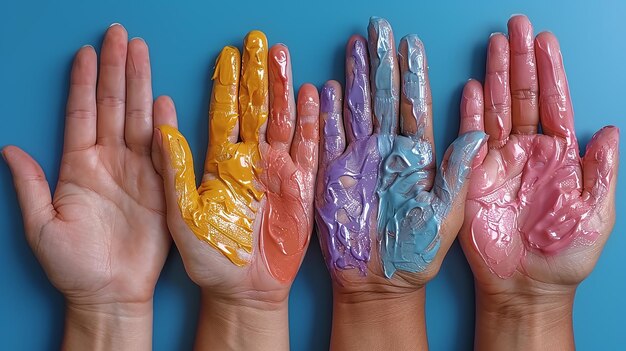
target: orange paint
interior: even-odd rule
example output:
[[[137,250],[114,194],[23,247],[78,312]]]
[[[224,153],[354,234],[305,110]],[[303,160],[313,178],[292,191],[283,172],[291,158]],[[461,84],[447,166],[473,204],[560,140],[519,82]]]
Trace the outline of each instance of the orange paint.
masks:
[[[209,139],[210,145],[206,160],[205,176],[200,188],[196,190],[191,152],[185,138],[174,127],[160,126],[164,142],[169,147],[172,166],[176,173],[175,184],[180,211],[184,221],[196,236],[217,249],[236,265],[242,266],[253,260],[254,222],[259,211],[263,214],[259,237],[260,252],[270,274],[279,281],[291,282],[297,272],[312,229],[311,210],[313,200],[313,175],[295,164],[287,150],[273,149],[265,140],[264,126],[268,117],[268,49],[265,34],[254,30],[246,36],[241,68],[239,52],[235,47],[225,47],[216,61],[210,111]],[[289,140],[295,120],[290,109],[291,89],[287,49],[278,49],[271,59],[273,88],[272,95],[272,118],[277,124],[276,132]],[[296,139],[301,141],[295,146],[295,157],[310,163],[317,147],[311,136],[317,137],[317,115],[310,120],[302,121],[297,126]],[[308,104],[317,102],[305,101],[303,108],[311,108]],[[237,142],[237,126],[242,141]]]
[[[313,178],[295,164],[287,150],[279,150],[268,146],[261,156],[267,173],[262,179],[266,188],[267,201],[264,213],[260,245],[266,265],[273,277],[282,282],[291,282],[298,270],[312,230],[311,209],[313,198]],[[294,112],[290,110],[291,87],[288,63],[288,55],[285,47],[274,50],[270,58],[272,86],[272,104],[271,111],[272,139],[284,141],[291,139]],[[303,137],[303,133],[318,133],[315,127],[317,120],[305,122],[301,120],[296,131],[296,140],[311,139]],[[317,147],[315,143],[297,142],[299,148],[292,153],[299,157],[315,155],[313,148]],[[299,118],[304,118],[301,114]]]
[[[174,128],[166,126],[160,127],[165,142],[169,146],[172,165],[176,173],[175,181],[179,207],[184,220],[198,238],[207,242],[220,251],[235,264],[241,266],[251,262],[254,218],[265,192],[257,177],[262,171],[259,147],[259,129],[267,119],[267,41],[261,32],[252,32],[246,37],[243,59],[244,73],[238,88],[240,69],[238,49],[231,47],[225,47],[217,60],[213,77],[214,85],[211,102],[209,135],[211,143],[206,162],[206,171],[212,176],[201,184],[200,188],[196,191],[191,152],[185,138]],[[238,121],[237,100],[238,89],[241,114],[240,130],[244,141],[238,143],[230,136]]]
[[[242,266],[250,261],[252,249],[252,227],[255,208],[235,191],[237,184],[230,184],[225,180],[219,178],[206,181],[202,184],[199,192],[196,188],[195,178],[191,151],[186,140],[178,130],[169,126],[160,126],[164,144],[168,145],[170,157],[175,174],[175,187],[182,218],[194,234],[200,239],[206,241],[221,252],[236,265]],[[230,160],[245,159],[240,153]]]

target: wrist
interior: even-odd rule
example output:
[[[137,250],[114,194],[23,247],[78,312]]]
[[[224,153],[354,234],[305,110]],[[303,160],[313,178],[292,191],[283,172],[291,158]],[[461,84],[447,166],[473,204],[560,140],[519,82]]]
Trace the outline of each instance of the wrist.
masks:
[[[476,298],[476,336],[475,345],[478,350],[520,349],[529,350],[546,350],[550,349],[567,350],[574,349],[572,313],[575,289],[570,289],[559,291],[528,292],[512,294],[486,294],[477,289]]]
[[[62,349],[67,350],[150,350],[152,346],[152,322],[153,316],[152,301],[139,304],[131,303],[85,304],[76,304],[68,300],[66,304],[65,329]]]
[[[426,333],[424,308],[425,300],[425,288],[411,291],[375,293],[371,292],[352,292],[348,293],[335,289],[333,296],[333,319],[331,343],[331,350],[343,350],[354,349],[356,345],[360,345],[358,349],[369,350],[390,349],[395,350],[424,350],[428,348]]]
[[[203,290],[196,342],[196,349],[201,350],[240,350],[244,349],[265,350],[289,350],[288,299],[281,301],[263,301],[256,299],[236,299],[212,294],[208,291]]]

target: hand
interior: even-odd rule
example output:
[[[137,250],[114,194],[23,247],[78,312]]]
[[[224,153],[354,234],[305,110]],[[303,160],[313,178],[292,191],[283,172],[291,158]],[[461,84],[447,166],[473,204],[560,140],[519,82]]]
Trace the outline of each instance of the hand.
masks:
[[[214,348],[226,347],[259,349],[288,347],[287,299],[289,290],[306,250],[312,230],[312,215],[314,176],[317,168],[318,122],[318,98],[316,88],[305,84],[300,90],[296,112],[289,52],[284,45],[276,45],[269,50],[269,66],[267,41],[263,33],[254,30],[248,34],[244,42],[243,65],[236,47],[225,47],[218,58],[215,68],[209,125],[209,144],[201,187],[196,189],[191,152],[186,141],[173,124],[161,126],[155,156],[164,179],[168,206],[168,224],[191,279],[202,288],[205,320],[201,320],[200,329],[208,329],[198,333],[198,345],[210,345]],[[252,343],[248,346],[229,342],[227,333],[208,326],[243,324],[253,329],[248,334],[262,331],[260,337],[237,338],[233,342]],[[267,124],[268,101],[270,118]]]
[[[490,136],[489,147],[482,150],[471,178],[464,223],[460,238],[462,246],[474,273],[479,304],[488,310],[504,306],[511,310],[518,308],[530,314],[535,310],[560,310],[557,320],[571,320],[571,306],[576,286],[591,272],[612,229],[615,219],[614,199],[618,156],[619,130],[614,127],[605,127],[593,136],[581,160],[574,129],[573,111],[558,41],[551,33],[541,33],[533,40],[533,28],[525,16],[514,16],[509,22],[509,38],[499,33],[490,38],[484,89],[477,81],[471,81],[465,86],[461,108],[461,132],[484,130]],[[544,134],[537,134],[539,122]],[[558,339],[554,333],[547,338]],[[524,324],[517,320],[516,325]]]
[[[72,69],[66,119],[65,139],[58,183],[53,198],[41,167],[21,149],[11,146],[4,148],[3,154],[11,169],[23,216],[27,240],[53,285],[63,293],[68,305],[68,330],[76,322],[72,316],[85,317],[81,328],[86,331],[102,318],[116,319],[118,338],[125,321],[148,317],[146,330],[142,330],[139,339],[147,339],[141,347],[149,349],[151,344],[152,301],[155,285],[169,250],[170,242],[165,219],[165,201],[161,179],[153,167],[150,154],[153,124],[164,124],[169,122],[162,109],[164,99],[157,101],[153,111],[148,48],[142,39],[134,39],[128,42],[126,30],[120,25],[113,25],[108,29],[103,43],[99,76],[97,82],[97,56],[91,46],[82,47],[76,55]],[[120,338],[115,341],[131,349],[137,345]],[[66,329],[65,347],[71,348],[73,340]],[[77,347],[84,350],[85,344]]]
[[[456,140],[446,154],[440,171],[436,173],[432,121],[432,105],[424,46],[414,34],[401,39],[397,57],[391,26],[383,19],[371,18],[369,30],[369,51],[373,70],[369,73],[365,38],[354,36],[348,41],[346,57],[346,96],[342,115],[341,85],[331,80],[322,89],[323,148],[316,197],[317,215],[320,240],[332,275],[340,289],[365,291],[367,285],[392,286],[411,289],[420,288],[435,275],[461,224],[464,187],[474,155],[484,140],[484,132],[467,133]],[[372,83],[374,122],[370,103],[370,75]],[[400,120],[400,135],[396,134]]]
[[[320,241],[334,284],[333,327],[331,345],[332,350],[351,349],[357,343],[369,349],[427,349],[424,315],[424,287],[436,274],[462,223],[466,184],[474,157],[486,139],[484,132],[473,132],[460,136],[446,152],[440,171],[436,172],[431,97],[424,46],[414,34],[401,39],[397,56],[392,30],[388,22],[380,18],[371,18],[369,28],[369,59],[366,39],[355,35],[348,41],[346,56],[346,85],[345,100],[342,107],[341,86],[337,81],[328,81],[321,92],[322,148],[316,190],[316,215]]]

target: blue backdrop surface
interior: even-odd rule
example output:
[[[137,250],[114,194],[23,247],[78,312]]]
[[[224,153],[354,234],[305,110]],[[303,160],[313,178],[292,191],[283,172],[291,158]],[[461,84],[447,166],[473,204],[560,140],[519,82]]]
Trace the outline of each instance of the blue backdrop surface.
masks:
[[[292,53],[295,85],[310,81],[319,87],[326,79],[343,79],[345,40],[353,33],[366,34],[367,20],[372,14],[388,18],[398,37],[416,32],[426,44],[434,102],[436,146],[441,156],[458,131],[458,107],[463,84],[470,76],[482,80],[487,40],[491,32],[506,31],[506,22],[512,13],[526,13],[537,30],[552,30],[560,40],[575,108],[577,133],[583,147],[602,125],[614,124],[626,130],[624,99],[626,76],[626,20],[626,2],[616,1],[360,1],[358,7],[349,2],[320,0],[312,2],[184,1],[23,1],[1,0],[0,13],[0,145],[17,144],[39,160],[51,184],[55,185],[61,153],[65,103],[71,61],[76,49],[87,43],[99,48],[104,31],[113,21],[123,23],[131,36],[142,36],[150,45],[154,94],[170,94],[176,102],[180,127],[200,161],[205,150],[211,70],[217,54],[223,45],[239,45],[249,29],[264,30],[271,43],[284,42]],[[57,349],[63,336],[63,298],[50,284],[24,239],[21,217],[8,168],[0,165],[0,350],[38,350]],[[616,227],[592,275],[579,287],[574,312],[576,342],[580,350],[621,350],[626,343],[623,327],[626,314],[625,229],[626,171],[619,174]],[[474,307],[472,274],[457,243],[446,258],[438,277],[427,286],[427,319],[429,340],[432,350],[468,350],[472,348]],[[329,342],[332,310],[330,283],[315,236],[290,294],[290,330],[292,350],[325,350]],[[199,289],[187,278],[179,254],[173,248],[155,292],[154,350],[184,350],[192,348],[198,309]],[[623,141],[620,153],[626,154]]]

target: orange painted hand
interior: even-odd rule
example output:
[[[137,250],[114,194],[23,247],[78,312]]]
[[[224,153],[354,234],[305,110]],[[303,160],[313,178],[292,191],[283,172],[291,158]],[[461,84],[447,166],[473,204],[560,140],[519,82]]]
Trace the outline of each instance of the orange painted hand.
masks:
[[[277,45],[268,50],[267,41],[263,33],[252,30],[245,39],[242,64],[238,49],[225,46],[216,61],[209,119],[209,143],[201,187],[196,188],[192,156],[187,142],[174,125],[161,126],[154,156],[164,178],[168,205],[168,223],[189,275],[199,286],[211,288],[212,293],[227,295],[242,293],[248,298],[258,298],[262,292],[264,298],[280,301],[285,299],[303,258],[312,230],[312,211],[314,175],[317,169],[318,135],[318,98],[316,89],[311,84],[301,87],[296,111],[289,54],[285,46]]]

